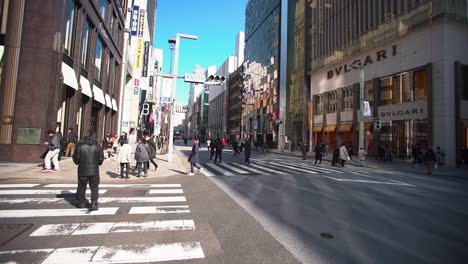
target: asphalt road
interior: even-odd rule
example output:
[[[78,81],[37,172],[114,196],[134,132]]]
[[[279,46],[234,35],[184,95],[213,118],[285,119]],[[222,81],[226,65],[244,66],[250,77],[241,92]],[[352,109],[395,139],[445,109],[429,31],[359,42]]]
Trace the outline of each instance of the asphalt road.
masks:
[[[243,157],[233,156],[231,150],[225,149],[222,164],[211,162],[204,146],[199,158],[205,175],[232,197],[284,246],[303,263],[468,263],[468,181],[462,178],[431,176],[401,172],[396,169],[380,170],[350,166],[343,168],[331,167],[328,161],[316,168],[311,160],[303,161],[296,157],[268,153],[254,152],[251,159],[252,166],[242,165]],[[179,147],[181,152],[188,153],[191,147]]]

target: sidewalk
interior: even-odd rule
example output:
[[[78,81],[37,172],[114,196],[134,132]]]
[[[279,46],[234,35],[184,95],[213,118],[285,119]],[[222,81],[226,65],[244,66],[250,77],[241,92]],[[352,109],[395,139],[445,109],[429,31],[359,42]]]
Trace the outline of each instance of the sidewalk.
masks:
[[[404,172],[420,174],[426,174],[426,167],[422,166],[421,167],[415,166],[408,161],[394,159],[393,162],[388,162],[376,161],[374,157],[369,157],[366,161],[365,167],[374,169],[378,170],[391,169]],[[440,168],[434,169],[433,174],[436,175],[461,178],[468,180],[468,177],[466,177],[468,170],[466,167],[458,168],[451,168],[443,166],[438,167]],[[302,153],[298,150],[292,152],[289,150],[269,149],[265,149],[265,152],[271,153],[279,155],[296,156],[294,157],[302,158]],[[346,165],[356,166],[360,167],[357,156],[352,156],[350,161],[346,161]],[[315,152],[307,152],[307,160],[315,161]],[[322,162],[331,162],[332,155],[328,154],[322,158]],[[255,153],[260,153],[262,151],[252,152],[255,156]]]
[[[76,182],[77,174],[77,165],[74,164],[72,158],[66,157],[62,157],[60,164],[61,171],[56,173],[41,173],[41,162],[33,163],[5,162],[0,162],[0,180],[42,180],[46,181],[55,180],[62,182]],[[182,157],[181,159],[175,150],[173,156],[173,160],[170,164],[167,160],[167,154],[158,154],[154,160],[158,165],[158,171],[154,172],[154,167],[150,162],[150,169],[148,172],[148,177],[144,178],[143,177],[137,178],[130,170],[129,175],[130,179],[128,180],[120,179],[120,167],[118,162],[112,159],[106,159],[100,167],[100,176],[101,182],[109,183],[138,182],[147,181],[156,178],[166,177],[188,173]],[[132,159],[131,168],[137,163]],[[105,153],[105,157],[107,157],[107,153]]]

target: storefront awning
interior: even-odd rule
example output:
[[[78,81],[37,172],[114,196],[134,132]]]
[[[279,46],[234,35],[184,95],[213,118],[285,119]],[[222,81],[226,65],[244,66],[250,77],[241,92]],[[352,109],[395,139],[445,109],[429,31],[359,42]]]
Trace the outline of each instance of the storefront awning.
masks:
[[[78,90],[78,82],[74,69],[67,65],[66,63],[62,62],[62,73],[64,81],[62,82],[68,86],[76,90]]]
[[[93,85],[93,88],[94,100],[102,104],[103,105],[105,105],[105,97],[103,92],[100,88],[95,85]]]
[[[313,132],[321,132],[323,128],[323,126],[321,125],[319,126],[314,126],[313,128]]]
[[[113,98],[112,99],[112,108],[114,111],[118,111],[118,108],[116,100]]]
[[[81,76],[80,75],[80,79],[81,93],[91,98],[93,96],[91,88],[90,83],[85,77]]]
[[[336,129],[336,125],[327,125],[325,128],[325,132],[334,132]]]
[[[339,132],[350,132],[352,130],[352,126],[354,126],[350,123],[348,124],[341,124],[339,128]]]
[[[112,102],[111,97],[107,94],[105,94],[105,97],[106,105],[108,108],[112,108]]]

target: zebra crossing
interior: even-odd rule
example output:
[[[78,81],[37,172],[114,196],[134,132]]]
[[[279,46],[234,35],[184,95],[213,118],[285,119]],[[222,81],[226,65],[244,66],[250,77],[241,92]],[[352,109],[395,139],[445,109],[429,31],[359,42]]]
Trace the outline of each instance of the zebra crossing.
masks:
[[[199,259],[206,258],[201,241],[174,241],[174,237],[179,237],[184,240],[194,237],[193,234],[187,236],[182,232],[194,232],[197,224],[190,217],[191,212],[181,184],[100,184],[99,211],[90,211],[73,207],[75,193],[72,188],[76,188],[75,184],[0,184],[0,237],[9,233],[1,233],[10,226],[26,223],[32,226],[9,240],[0,243],[0,263],[150,263],[154,262]],[[147,243],[126,244],[125,236],[113,241],[118,234],[137,236]],[[174,235],[167,235],[155,241],[143,239],[154,236],[156,232],[174,232]],[[112,241],[97,245],[94,241]],[[62,245],[60,237],[70,242]],[[162,242],[166,237],[171,240],[166,243]],[[123,195],[119,196],[119,191],[125,189]],[[132,192],[136,195],[125,195]],[[40,241],[38,246],[34,241]]]

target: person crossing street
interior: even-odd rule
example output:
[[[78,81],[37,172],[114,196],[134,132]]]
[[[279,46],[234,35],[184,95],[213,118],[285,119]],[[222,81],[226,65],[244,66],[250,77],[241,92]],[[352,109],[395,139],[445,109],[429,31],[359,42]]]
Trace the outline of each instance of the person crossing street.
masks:
[[[188,159],[189,163],[190,161],[191,168],[191,172],[187,175],[192,176],[194,175],[194,167],[195,167],[201,171],[202,170],[200,166],[198,165],[199,161],[199,151],[198,138],[196,137],[193,138],[193,143],[191,153]]]

